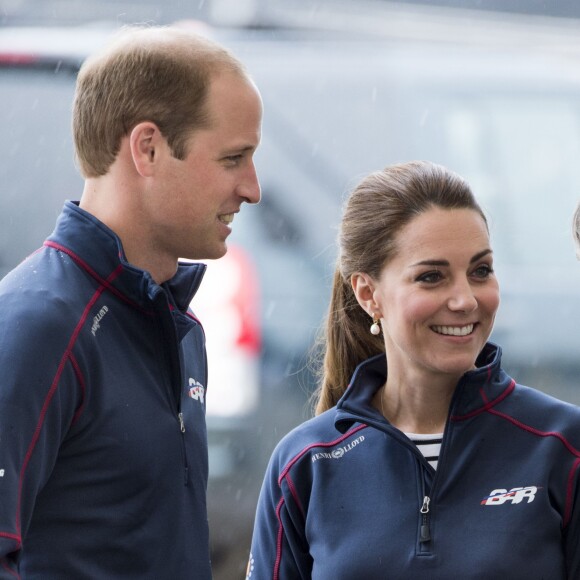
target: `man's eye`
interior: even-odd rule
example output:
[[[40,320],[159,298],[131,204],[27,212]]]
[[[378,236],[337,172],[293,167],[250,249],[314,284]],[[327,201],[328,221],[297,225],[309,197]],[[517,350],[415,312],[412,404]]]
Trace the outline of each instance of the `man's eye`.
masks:
[[[225,157],[225,160],[230,163],[235,164],[239,163],[241,160],[243,156],[240,154],[236,154],[238,155],[233,155]]]

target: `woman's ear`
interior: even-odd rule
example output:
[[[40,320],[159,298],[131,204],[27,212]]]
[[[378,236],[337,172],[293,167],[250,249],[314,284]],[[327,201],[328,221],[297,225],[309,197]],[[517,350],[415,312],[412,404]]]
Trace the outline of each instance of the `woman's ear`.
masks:
[[[138,173],[143,177],[149,177],[154,173],[155,165],[163,137],[158,127],[152,122],[146,121],[138,124],[134,127],[129,136],[129,145],[134,165]]]
[[[357,272],[352,275],[350,280],[353,291],[357,300],[360,305],[371,317],[379,315],[380,309],[375,299],[375,281],[367,273]]]

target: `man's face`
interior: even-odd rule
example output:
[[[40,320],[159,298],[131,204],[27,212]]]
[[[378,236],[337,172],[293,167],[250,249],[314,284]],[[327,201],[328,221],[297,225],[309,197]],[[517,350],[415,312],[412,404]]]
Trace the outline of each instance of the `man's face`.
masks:
[[[157,194],[151,213],[155,242],[158,250],[174,258],[203,259],[214,259],[223,256],[226,251],[226,239],[231,232],[232,221],[244,202],[257,203],[260,199],[260,187],[252,158],[261,138],[262,103],[258,91],[251,82],[234,73],[222,73],[212,80],[209,91],[207,104],[211,122],[210,127],[196,130],[190,138],[185,159],[179,160],[169,155],[157,182]]]

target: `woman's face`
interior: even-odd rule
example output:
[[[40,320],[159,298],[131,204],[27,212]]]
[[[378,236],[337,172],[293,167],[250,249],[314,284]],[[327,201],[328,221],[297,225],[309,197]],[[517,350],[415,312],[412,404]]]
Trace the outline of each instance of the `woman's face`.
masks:
[[[397,234],[396,241],[398,250],[395,256],[384,268],[372,294],[382,318],[382,325],[390,371],[416,371],[425,375],[444,374],[456,379],[473,367],[477,357],[491,333],[496,312],[499,305],[499,288],[493,269],[493,261],[488,232],[483,218],[474,210],[432,208],[412,220]]]

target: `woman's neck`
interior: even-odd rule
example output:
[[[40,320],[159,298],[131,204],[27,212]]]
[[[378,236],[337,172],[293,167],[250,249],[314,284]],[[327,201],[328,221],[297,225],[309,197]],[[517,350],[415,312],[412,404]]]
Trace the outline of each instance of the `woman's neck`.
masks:
[[[378,391],[373,400],[373,404],[385,417],[392,424],[403,432],[421,434],[429,434],[442,433],[445,427],[451,401],[457,382],[454,378],[444,377],[433,377],[425,378],[415,377],[397,378],[390,373],[386,384]]]

